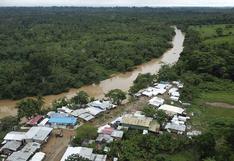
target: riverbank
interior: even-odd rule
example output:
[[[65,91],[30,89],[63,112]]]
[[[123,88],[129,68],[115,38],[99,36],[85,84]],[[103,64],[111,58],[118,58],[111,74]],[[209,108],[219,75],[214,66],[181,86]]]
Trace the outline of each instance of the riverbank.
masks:
[[[84,91],[88,93],[91,97],[100,98],[104,97],[104,94],[113,89],[117,88],[127,92],[132,85],[134,80],[135,80],[139,73],[140,74],[149,73],[154,74],[158,72],[160,68],[163,64],[173,64],[177,62],[180,56],[180,54],[183,50],[184,35],[181,30],[180,30],[175,27],[175,33],[176,33],[172,41],[172,43],[173,47],[165,52],[161,57],[157,59],[153,59],[150,61],[141,65],[137,66],[136,67],[133,71],[122,73],[117,74],[110,78],[102,81],[98,84],[88,85],[77,89],[73,88],[66,92],[56,95],[48,95],[43,97],[45,102],[45,106],[47,107],[51,105],[54,100],[65,97],[70,98],[74,96],[78,91]],[[2,118],[8,116],[13,116],[17,114],[17,110],[15,108],[16,103],[20,100],[0,100],[0,118]]]

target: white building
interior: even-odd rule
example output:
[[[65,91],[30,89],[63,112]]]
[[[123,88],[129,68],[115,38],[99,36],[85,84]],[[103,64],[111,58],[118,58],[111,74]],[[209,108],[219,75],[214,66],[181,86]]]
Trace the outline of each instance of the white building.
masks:
[[[7,133],[5,137],[4,136],[4,141],[23,141],[25,138],[25,134],[27,133],[23,132],[20,132],[12,131],[8,133]]]
[[[149,103],[150,105],[158,107],[164,103],[164,99],[157,97],[153,97],[153,98],[149,100]]]
[[[166,104],[164,104],[160,106],[159,109],[160,110],[162,110],[166,112],[167,114],[172,116],[176,114],[182,114],[184,111],[184,109],[179,107],[174,106]]]
[[[34,127],[30,128],[28,132],[24,135],[26,136],[25,139],[27,142],[31,142],[34,141],[40,143],[46,142],[53,129],[54,128],[46,127]]]
[[[68,147],[63,156],[61,160],[59,161],[65,161],[70,155],[77,154],[82,157],[87,159],[91,161],[106,161],[107,156],[106,155],[96,154],[93,153],[93,149],[92,148],[80,147]]]

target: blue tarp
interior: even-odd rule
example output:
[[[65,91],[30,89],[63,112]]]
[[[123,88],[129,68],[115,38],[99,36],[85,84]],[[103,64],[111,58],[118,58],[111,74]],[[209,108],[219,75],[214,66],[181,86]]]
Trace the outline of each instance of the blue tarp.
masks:
[[[50,118],[48,122],[53,124],[68,125],[75,125],[77,121],[77,118],[70,116],[66,117],[54,117]]]

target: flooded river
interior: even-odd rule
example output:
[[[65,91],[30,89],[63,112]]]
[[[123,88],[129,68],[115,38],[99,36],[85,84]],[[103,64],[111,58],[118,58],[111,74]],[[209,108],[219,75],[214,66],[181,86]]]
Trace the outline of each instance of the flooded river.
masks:
[[[82,90],[86,92],[91,96],[97,98],[101,98],[105,95],[104,94],[111,90],[116,88],[120,89],[124,91],[128,91],[133,82],[140,73],[149,73],[154,74],[158,72],[160,68],[163,64],[173,64],[177,62],[179,58],[180,54],[183,50],[184,34],[179,29],[175,28],[175,32],[176,34],[173,39],[172,43],[173,47],[164,53],[160,58],[156,59],[154,59],[148,62],[138,66],[132,71],[128,72],[115,74],[114,76],[108,79],[102,81],[98,84],[96,84],[84,86],[78,89],[73,88],[66,92],[56,95],[52,95],[44,96],[44,100],[46,104],[46,106],[48,106],[55,100],[64,97],[70,98],[74,96],[77,92]],[[18,101],[8,100],[0,100],[0,118],[7,116],[13,115],[17,115],[17,111],[14,107]]]

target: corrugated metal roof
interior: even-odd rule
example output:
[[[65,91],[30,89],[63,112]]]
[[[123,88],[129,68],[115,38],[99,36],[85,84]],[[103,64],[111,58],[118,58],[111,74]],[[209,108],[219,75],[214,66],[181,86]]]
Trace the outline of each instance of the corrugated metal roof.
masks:
[[[29,160],[32,161],[42,161],[45,157],[45,153],[41,152],[39,152],[35,153],[35,155]]]
[[[184,111],[185,110],[179,107],[174,106],[165,104],[162,105],[158,108],[161,110],[167,111],[166,112],[166,113],[171,115],[178,114],[182,114]]]
[[[50,118],[48,122],[50,123],[57,124],[71,125],[75,125],[77,121],[77,118],[76,118],[72,116],[69,116],[65,117],[54,117]]]
[[[31,143],[26,144],[22,150],[12,153],[6,160],[7,161],[28,161],[29,158],[39,149],[40,149],[40,144],[33,142]]]
[[[132,125],[136,126],[149,127],[150,123],[153,119],[154,118],[146,117],[142,117],[144,118],[138,117],[137,117],[130,115],[126,115],[124,116],[123,117],[123,122],[121,123],[125,124]]]
[[[4,140],[12,140],[21,141],[25,139],[25,134],[27,133],[23,132],[21,132],[11,131],[13,132],[9,132],[4,138]]]
[[[114,130],[111,135],[112,137],[117,138],[122,138],[124,133],[123,131],[118,130]]]
[[[31,119],[27,122],[27,124],[33,126],[33,125],[37,125],[39,122],[40,121],[44,118],[43,117],[42,115],[37,115],[37,116]]]
[[[28,140],[32,139],[38,141],[44,141],[46,139],[53,129],[54,128],[46,127],[33,127],[31,128],[30,128],[28,132],[24,135],[26,135],[26,139],[30,139]]]
[[[16,151],[21,145],[22,143],[19,141],[10,141],[6,143],[0,150],[1,151],[5,149],[8,149],[12,151]]]

